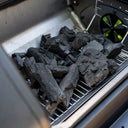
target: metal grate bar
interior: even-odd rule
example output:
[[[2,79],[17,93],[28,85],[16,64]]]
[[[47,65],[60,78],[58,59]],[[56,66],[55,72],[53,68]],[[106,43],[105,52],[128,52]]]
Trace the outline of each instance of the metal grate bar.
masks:
[[[58,117],[60,116],[56,113],[53,114],[56,115]]]
[[[83,95],[84,95],[84,93],[77,89],[75,89],[76,91]]]
[[[49,116],[50,120],[53,121],[54,121],[54,118],[51,116]]]
[[[123,18],[127,21],[128,21],[128,18]]]
[[[127,26],[123,24],[122,25],[123,27],[128,28],[128,26]]]
[[[97,7],[98,10],[99,8],[99,10],[103,8]]]
[[[76,94],[74,92],[73,96],[74,95],[78,98],[80,99],[80,97]]]
[[[124,10],[127,12],[128,12],[128,10]]]
[[[101,0],[99,0],[97,1],[103,3],[103,1]]]
[[[63,111],[62,110],[58,108],[56,109],[62,113],[65,112]]]
[[[88,92],[88,90],[80,85],[79,83],[78,86],[79,87],[84,90]]]
[[[78,101],[73,98],[70,99],[73,100],[74,102]]]
[[[41,106],[46,107],[46,105],[45,105],[41,102],[40,101]]]
[[[81,81],[80,82],[86,86],[88,85],[84,82],[82,81]]]

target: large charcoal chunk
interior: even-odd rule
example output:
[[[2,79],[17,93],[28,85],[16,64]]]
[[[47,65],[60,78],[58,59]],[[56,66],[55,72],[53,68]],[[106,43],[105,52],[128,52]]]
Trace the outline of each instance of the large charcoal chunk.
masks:
[[[94,35],[96,41],[103,45],[106,40],[106,36],[102,34],[97,34],[99,35]]]
[[[90,42],[85,46],[83,47],[81,51],[81,55],[83,55],[84,54],[86,50],[91,49],[93,49],[94,47],[94,49],[99,51],[103,51],[103,45],[98,42],[95,40],[94,40]]]
[[[29,57],[34,57],[34,58],[38,64],[39,63],[49,64],[51,61],[46,55],[41,53],[40,50],[40,48],[29,48],[27,51],[26,56]]]
[[[71,47],[76,50],[77,50],[86,45],[88,41],[89,43],[90,40],[88,36],[88,34],[78,33],[76,36],[76,37],[72,43],[71,41]]]
[[[115,72],[118,68],[119,67],[116,62],[116,61],[112,59],[108,59],[108,63],[109,73],[111,76],[114,72],[115,74]]]
[[[69,29],[69,28],[65,26],[61,28],[59,34],[63,34],[66,38],[68,42],[69,41],[72,42],[75,38],[76,36],[74,31]]]
[[[107,60],[108,60],[105,55],[102,54],[102,53],[95,49],[87,49],[85,53],[83,53],[85,54],[79,57],[77,62],[79,67],[80,72],[83,76],[84,74],[84,78],[85,82],[89,85],[87,86],[93,87],[91,86],[95,85],[107,77],[109,73]]]
[[[58,101],[55,103],[49,104],[46,106],[46,110],[51,114],[53,114],[57,107],[60,102]]]
[[[19,69],[23,68],[23,61],[24,63],[23,57],[25,57],[25,53],[15,53],[11,55],[13,56],[12,57],[17,65]]]
[[[113,57],[113,59],[120,53],[123,46],[121,43],[114,43],[109,40],[110,39],[104,39],[106,40],[103,45],[104,49],[103,53],[107,56],[107,57],[112,59]]]
[[[30,58],[26,58],[24,64],[25,68],[29,74],[31,76],[32,76],[33,79],[37,80],[40,85],[45,93],[46,93],[46,95],[51,102],[58,102],[64,99],[64,97],[63,93],[59,87],[52,74],[50,70],[42,63],[36,63],[34,58],[32,57]]]
[[[44,47],[45,43],[46,43],[47,39],[51,37],[49,33],[48,35],[42,35],[40,45],[40,47]]]
[[[45,42],[44,48],[48,50],[61,56],[64,57],[70,53],[70,46],[66,40],[64,36],[65,35],[61,35],[51,38],[47,39],[46,44]]]
[[[64,93],[66,97],[66,98],[63,102],[63,103],[67,108],[69,106],[70,98],[72,97],[73,91],[76,86],[79,79],[79,75],[78,66],[75,64],[74,64],[70,66],[68,74],[64,77],[59,86],[60,86],[61,89]]]
[[[122,48],[123,48],[123,45],[120,43],[114,43],[103,35],[94,35],[95,40],[99,42],[99,43],[103,45],[103,52],[108,58],[113,59],[120,53]]]
[[[79,56],[79,57],[77,61],[78,66],[79,68],[79,72],[83,75],[85,75],[85,73],[90,64],[90,62],[88,61],[90,61],[88,56],[83,55]]]
[[[67,68],[69,67],[63,66],[58,65],[60,66],[48,65],[47,66],[52,72],[53,76],[57,78],[61,78],[66,74],[67,74],[69,69]]]

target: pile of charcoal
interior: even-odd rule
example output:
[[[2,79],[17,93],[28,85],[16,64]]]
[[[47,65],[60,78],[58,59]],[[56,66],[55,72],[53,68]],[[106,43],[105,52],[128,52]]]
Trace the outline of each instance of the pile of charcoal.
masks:
[[[86,82],[88,86],[92,88],[105,79],[108,75],[112,75],[116,70],[118,66],[115,61],[115,57],[120,53],[122,46],[120,43],[113,43],[102,35],[94,35],[80,32],[76,33],[72,30],[66,27],[60,29],[58,36],[52,38],[51,35],[43,35],[41,41],[39,48],[29,48],[26,53],[13,53],[12,57],[16,63],[19,69],[22,73],[26,81],[35,92],[36,95],[43,101],[47,100],[46,110],[50,113],[54,112],[58,104],[63,103],[64,106],[67,107],[69,106],[70,98],[72,97],[73,91],[76,88],[79,78],[82,78]]]

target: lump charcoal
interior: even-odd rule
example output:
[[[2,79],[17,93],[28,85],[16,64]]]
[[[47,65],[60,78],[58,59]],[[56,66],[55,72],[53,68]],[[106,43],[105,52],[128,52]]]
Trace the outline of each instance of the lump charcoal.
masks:
[[[63,103],[67,108],[69,106],[70,98],[72,97],[73,91],[76,86],[79,79],[79,75],[78,66],[75,64],[74,64],[70,66],[68,74],[64,77],[60,83],[60,85],[59,85],[64,94],[65,94],[66,98],[63,102]]]
[[[12,57],[13,59],[17,65],[19,69],[23,68],[23,61],[24,63],[23,57],[25,57],[25,53],[16,53],[12,54]]]
[[[26,53],[15,53],[11,55],[13,56],[12,57],[20,56],[22,58],[26,56]]]
[[[66,56],[65,60],[63,65],[68,66],[72,65],[74,62],[75,64],[79,55],[79,52],[74,51],[72,50],[70,54]]]
[[[67,56],[69,57],[71,61],[75,63],[77,59],[72,55],[70,54]]]
[[[76,50],[77,50],[86,45],[88,41],[89,42],[90,41],[88,37],[88,35],[82,33],[78,33],[76,36],[76,37],[72,43],[71,41],[71,47]]]
[[[93,87],[91,86],[95,85],[107,77],[109,73],[108,65],[107,60],[108,60],[105,55],[97,50],[93,49],[88,49],[84,54],[84,55],[79,57],[77,63],[81,74],[84,75],[84,78],[85,82],[89,85],[87,86]]]
[[[123,47],[121,43],[114,43],[112,42],[108,39],[107,38],[103,45],[104,49],[103,53],[109,58],[114,59],[121,51],[122,47]]]
[[[53,60],[52,58],[50,65],[55,66],[57,66],[57,61],[55,57]]]
[[[63,100],[64,98],[63,92],[62,92],[54,78],[50,70],[42,63],[36,63],[34,58],[32,57],[30,58],[26,58],[24,64],[25,68],[29,74],[30,75],[36,80],[37,80],[41,87],[44,91],[44,93],[45,91],[48,98],[51,102],[51,103],[53,102],[57,102]]]
[[[56,109],[58,105],[60,102],[56,102],[56,103],[49,104],[46,106],[46,110],[51,114],[53,114],[53,113]]]
[[[59,32],[59,34],[62,34],[66,37],[67,41],[72,42],[75,38],[76,36],[74,31],[69,29],[69,28],[65,26],[61,28]]]
[[[70,58],[68,55],[65,59],[64,65],[67,66],[69,66],[73,64],[74,63]]]
[[[47,39],[51,37],[49,33],[48,35],[43,35],[41,38],[40,47],[43,47],[47,40]]]
[[[96,68],[99,66],[95,67],[93,65],[89,66],[89,67],[86,72],[84,76],[84,79],[88,86],[91,87],[97,84],[103,80],[108,76],[109,72],[108,67],[107,69],[107,64],[106,63],[98,62],[97,61],[97,65],[103,66],[101,68],[101,69]]]
[[[118,68],[119,67],[115,61],[116,60],[110,59],[108,59],[108,63],[109,73],[111,75],[115,73],[115,72]]]
[[[69,70],[68,67],[64,66],[59,66],[47,65],[47,66],[51,71],[54,77],[58,78],[62,78],[68,71]]]
[[[63,60],[63,58],[56,54],[47,50],[43,48],[40,48],[39,51],[40,53],[47,57],[51,60],[50,63],[51,64],[53,60],[59,61],[57,60]]]
[[[103,45],[106,39],[106,36],[102,34],[97,34],[99,35],[94,35],[96,41]]]
[[[64,57],[70,53],[70,46],[66,40],[63,35],[61,35],[51,38],[47,39],[46,44],[45,42],[44,48],[47,49],[47,50],[59,55],[62,57]]]
[[[82,74],[80,75],[85,75],[86,70],[89,66],[91,64],[87,61],[89,61],[89,58],[87,56],[83,55],[79,56],[79,57],[77,61],[78,66],[79,68],[79,72]]]
[[[95,40],[92,41],[87,44],[87,45],[82,48],[81,52],[82,56],[86,50],[90,49],[94,49],[100,51],[104,50],[103,49],[103,45],[98,42]]]
[[[40,88],[40,85],[38,81],[36,80],[32,81],[34,80],[31,80],[31,87],[32,89],[36,89]]]
[[[34,58],[38,64],[39,63],[49,64],[51,61],[46,55],[41,53],[40,50],[40,48],[32,48],[32,47],[28,49],[26,55],[28,57],[34,57]]]
[[[46,94],[41,87],[40,89],[39,87],[38,95],[38,99],[39,97],[40,101],[43,101],[44,102],[47,98]]]
[[[58,60],[57,63],[59,65],[66,65],[64,60]]]
[[[32,89],[33,94],[37,97],[38,97],[39,89]]]

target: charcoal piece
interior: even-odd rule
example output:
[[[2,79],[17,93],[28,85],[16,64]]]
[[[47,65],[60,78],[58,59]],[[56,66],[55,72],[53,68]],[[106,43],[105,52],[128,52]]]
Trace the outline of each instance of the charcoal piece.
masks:
[[[45,42],[44,48],[54,53],[60,55],[58,56],[64,57],[70,53],[70,46],[63,35],[61,35],[51,38],[47,39],[46,44]]]
[[[108,59],[108,63],[109,73],[110,75],[114,74],[116,70],[117,70],[119,66],[117,65],[116,61],[112,59]]]
[[[75,64],[74,64],[70,66],[68,74],[66,75],[60,83],[60,85],[59,85],[61,89],[64,93],[66,97],[66,98],[67,99],[63,100],[63,104],[67,107],[69,106],[70,98],[72,97],[73,91],[75,88],[79,79],[79,75],[78,66]]]
[[[67,56],[72,62],[74,62],[75,63],[77,59],[77,58],[70,54]]]
[[[82,33],[78,33],[76,36],[76,37],[72,43],[71,41],[71,47],[76,50],[77,50],[86,45],[88,41],[89,42],[90,41],[87,35]]]
[[[33,94],[37,97],[38,97],[39,89],[32,89]]]
[[[96,41],[103,45],[106,39],[106,36],[102,34],[97,34],[99,35],[94,35]]]
[[[50,62],[51,64],[53,60],[59,61],[57,60],[63,60],[63,58],[59,56],[59,55],[49,51],[47,49],[41,48],[39,50],[40,53],[47,57],[51,60]]]
[[[91,87],[95,85],[107,77],[109,72],[107,60],[108,60],[104,54],[95,49],[89,49],[83,54],[85,55],[80,56],[77,61],[77,62],[79,69],[80,73],[84,76],[84,79],[87,84],[87,85]]]
[[[81,51],[81,55],[83,55],[85,51],[89,49],[93,49],[94,47],[94,49],[99,51],[103,51],[103,45],[98,42],[95,40],[94,40],[90,42],[85,46],[83,47]]]
[[[47,39],[51,37],[51,35],[49,34],[47,35],[42,35],[40,45],[40,47],[43,47],[47,40]]]
[[[41,53],[40,50],[40,48],[29,48],[27,51],[26,56],[29,57],[34,57],[34,58],[38,64],[39,63],[49,64],[51,61],[46,55]]]
[[[99,62],[98,61],[96,66],[96,64],[94,65],[89,66],[89,67],[86,72],[84,76],[84,79],[88,86],[91,87],[92,87],[102,81],[108,76],[109,72],[108,67],[107,69],[107,64],[105,63]],[[100,64],[101,68],[99,70],[99,66]]]
[[[70,58],[68,55],[65,59],[64,65],[67,66],[69,66],[73,64],[74,63]]]
[[[123,46],[121,43],[114,43],[112,42],[108,39],[107,38],[103,45],[104,47],[103,53],[109,58],[113,59],[120,53]]]
[[[38,93],[38,97],[41,102],[43,102],[48,99],[46,94],[42,88],[41,87],[37,90],[39,90]]]
[[[69,41],[72,42],[75,38],[76,36],[74,31],[69,29],[69,28],[65,26],[61,28],[59,32],[59,34],[63,34],[66,38],[68,42]]]
[[[56,102],[56,103],[49,104],[46,106],[46,110],[51,114],[53,114],[60,102]]]
[[[12,53],[12,58],[18,56],[20,56],[22,58],[26,56],[26,53],[14,53],[13,55]]]
[[[79,55],[79,52],[76,52],[72,50],[70,54],[66,56],[64,60],[60,62],[64,62],[62,63],[57,63],[65,66],[69,66],[73,64],[74,62],[75,64]]]
[[[68,74],[68,69],[69,71],[68,67],[64,66],[59,66],[47,65],[47,66],[51,71],[54,77],[57,78],[62,78],[67,72]]]
[[[55,66],[57,66],[57,61],[55,57],[53,60],[52,58],[50,65]]]
[[[23,57],[25,57],[25,53],[16,53],[12,54],[12,57],[14,61],[17,65],[19,69],[23,68],[23,64],[24,60]]]
[[[32,57],[30,58],[26,58],[24,62],[24,66],[28,73],[33,79],[37,80],[41,87],[44,91],[46,94],[48,98],[51,102],[51,103],[55,102],[59,102],[63,100],[64,98],[63,92],[62,92],[53,76],[50,70],[42,63],[36,63],[34,58]]]
[[[79,72],[82,74],[80,75],[85,75],[86,71],[90,64],[88,56],[83,55],[79,56],[79,57],[77,61],[78,66],[79,68]]]
[[[40,88],[40,85],[38,81],[34,79],[33,81],[31,78],[30,82],[31,80],[31,87],[32,89],[36,89]]]
[[[57,63],[59,65],[66,65],[64,60],[58,60]]]

